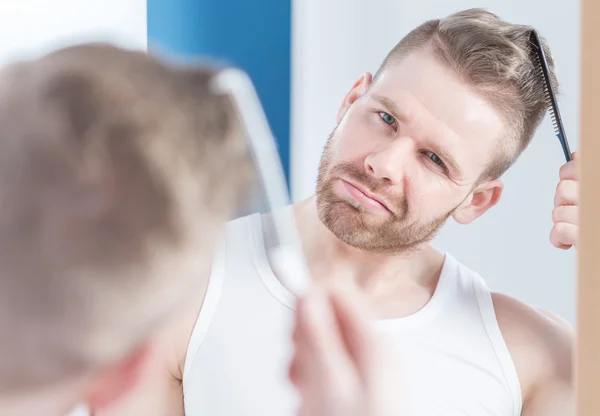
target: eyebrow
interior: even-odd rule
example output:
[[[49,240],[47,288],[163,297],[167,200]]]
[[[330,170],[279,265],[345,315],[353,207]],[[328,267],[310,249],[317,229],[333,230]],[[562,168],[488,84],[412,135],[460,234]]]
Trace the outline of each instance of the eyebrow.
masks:
[[[395,102],[384,96],[376,94],[372,94],[373,98],[385,107],[393,117],[399,120],[406,120],[407,118],[405,114],[401,112],[399,108]]]
[[[435,153],[439,156],[448,167],[458,173],[459,175],[462,174],[462,171],[453,157],[442,148],[437,145],[433,144],[431,145],[434,149],[433,149]]]
[[[409,121],[410,117],[400,110],[396,103],[384,96],[377,94],[372,94],[373,98],[386,108],[392,116],[398,120],[404,120]],[[437,144],[429,142],[429,144],[433,147],[433,151],[438,155],[449,168],[461,175],[462,171],[454,158],[450,154]]]

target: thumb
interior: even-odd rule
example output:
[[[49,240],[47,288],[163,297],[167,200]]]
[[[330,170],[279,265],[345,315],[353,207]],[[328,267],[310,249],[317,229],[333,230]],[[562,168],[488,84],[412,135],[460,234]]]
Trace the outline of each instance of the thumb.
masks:
[[[348,354],[354,363],[362,379],[369,379],[373,376],[378,376],[372,374],[375,366],[374,362],[377,356],[376,347],[377,347],[376,338],[373,330],[370,326],[372,318],[364,298],[355,293],[348,291],[342,292],[338,290],[331,292],[331,302],[340,331],[341,337]]]
[[[368,398],[368,414],[387,415],[401,415],[414,414],[409,398],[405,395],[398,395],[398,392],[406,392],[410,391],[405,379],[403,362],[390,341],[381,333],[371,326],[374,319],[363,297],[350,293],[342,293],[338,291],[331,295],[332,303],[340,331],[349,356],[356,368],[363,384],[363,388]]]
[[[298,306],[297,322],[298,332],[301,336],[301,344],[305,347],[307,355],[311,357],[310,364],[311,368],[325,377],[330,377],[348,367],[351,363],[343,341],[333,307],[326,291],[322,288],[314,287],[305,296],[303,301]]]

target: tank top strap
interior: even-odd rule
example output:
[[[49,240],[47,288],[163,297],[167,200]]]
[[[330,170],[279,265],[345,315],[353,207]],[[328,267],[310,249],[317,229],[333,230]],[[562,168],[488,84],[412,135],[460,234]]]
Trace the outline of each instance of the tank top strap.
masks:
[[[491,344],[493,348],[503,374],[504,380],[513,400],[514,416],[520,416],[522,411],[522,398],[521,387],[517,371],[509,350],[500,329],[493,303],[492,296],[492,292],[482,277],[474,272],[471,271],[473,283],[473,290],[475,294],[483,322]]]
[[[246,232],[248,223],[252,217],[243,217],[228,223],[224,233],[216,249],[213,258],[209,280],[203,302],[190,338],[184,364],[183,378],[184,380],[192,367],[193,367],[197,353],[206,335],[222,294],[226,272],[228,241],[235,241],[240,239],[242,233]]]

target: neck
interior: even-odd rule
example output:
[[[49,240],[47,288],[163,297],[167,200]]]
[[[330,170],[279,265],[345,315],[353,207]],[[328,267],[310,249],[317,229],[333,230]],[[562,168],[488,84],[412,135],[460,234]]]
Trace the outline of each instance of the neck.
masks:
[[[297,221],[302,242],[311,274],[316,281],[344,281],[358,287],[361,291],[373,296],[384,294],[403,286],[408,287],[415,286],[435,287],[441,266],[443,262],[443,254],[434,249],[431,245],[426,243],[410,251],[401,253],[376,253],[365,251],[347,244],[335,236],[319,219],[316,204],[316,196],[294,205],[294,213]]]

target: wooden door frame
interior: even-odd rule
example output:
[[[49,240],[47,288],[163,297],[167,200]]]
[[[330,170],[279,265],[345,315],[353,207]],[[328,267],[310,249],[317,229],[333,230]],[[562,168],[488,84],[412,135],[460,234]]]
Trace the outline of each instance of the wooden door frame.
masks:
[[[597,157],[600,153],[600,0],[581,0],[581,33],[580,130],[581,169],[580,186],[580,239],[578,247],[578,277],[577,328],[578,338],[575,361],[575,375],[577,416],[600,416],[600,254],[600,167]]]

